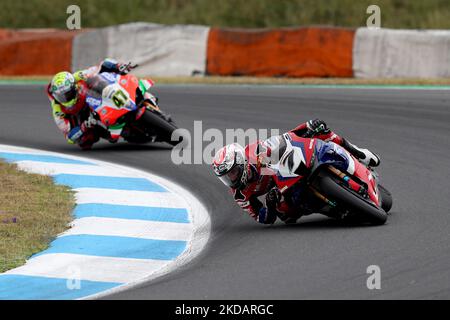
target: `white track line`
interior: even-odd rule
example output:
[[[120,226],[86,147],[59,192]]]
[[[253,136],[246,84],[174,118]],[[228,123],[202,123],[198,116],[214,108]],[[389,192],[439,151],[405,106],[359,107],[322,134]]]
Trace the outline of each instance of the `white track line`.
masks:
[[[16,162],[19,168],[24,171],[34,173],[45,175],[70,174],[101,176],[127,177],[131,177],[130,174],[123,170],[122,171],[118,170],[112,173],[110,170],[101,166],[93,165],[64,164],[62,163],[51,163],[26,160]]]
[[[123,258],[103,257],[62,253],[49,254],[38,256],[28,261],[26,265],[17,268],[5,273],[8,274],[13,274],[48,277],[53,278],[66,278],[77,275],[84,280],[95,281],[124,283],[136,281],[150,274],[159,270],[172,262],[171,260],[151,260]]]
[[[117,287],[82,299],[87,299],[101,297],[116,292],[123,291],[171,272],[188,262],[201,253],[209,238],[210,230],[210,219],[206,209],[200,201],[187,190],[168,180],[147,172],[129,167],[88,158],[67,155],[28,148],[0,145],[1,152],[45,155],[60,157],[92,163],[87,165],[52,163],[20,160],[19,167],[28,171],[52,175],[62,173],[88,175],[137,177],[147,179],[164,187],[169,192],[152,192],[89,188],[81,188],[75,189],[77,203],[96,203],[177,208],[186,208],[189,214],[190,224],[175,224],[179,227],[177,233],[174,231],[175,223],[140,221],[127,221],[123,219],[88,217],[75,220],[71,229],[59,236],[78,234],[89,234],[113,236],[117,235],[138,238],[164,238],[188,240],[186,248],[183,253],[173,260],[132,259],[94,256],[62,253],[51,253],[37,256],[27,261],[24,266],[11,270],[6,274],[16,274],[47,277],[68,278],[68,267],[80,268],[82,280],[125,283]]]
[[[187,241],[191,239],[193,231],[193,225],[186,223],[177,223],[153,221],[135,220],[111,218],[87,217],[86,218],[76,219],[71,224],[73,227],[59,236],[63,236],[87,234],[92,235],[117,236],[138,238],[145,239],[168,240]]]
[[[166,208],[186,208],[188,205],[186,201],[175,193],[163,192],[135,191],[96,188],[77,188],[73,190],[76,191],[76,200],[77,204],[95,203],[124,205],[135,206],[159,207]]]

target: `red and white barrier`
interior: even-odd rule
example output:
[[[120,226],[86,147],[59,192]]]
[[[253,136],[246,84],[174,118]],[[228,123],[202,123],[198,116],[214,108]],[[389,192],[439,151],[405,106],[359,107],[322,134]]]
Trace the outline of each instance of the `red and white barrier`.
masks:
[[[97,64],[106,57],[124,61],[131,61],[140,65],[134,72],[139,76],[189,76],[193,75],[299,77],[416,78],[448,78],[450,74],[450,30],[404,30],[359,28],[355,29],[329,27],[310,27],[267,29],[210,28],[205,26],[187,25],[166,25],[147,23],[132,23],[80,32],[47,30],[33,31],[26,30],[20,31],[0,30],[0,75],[50,75],[62,70],[78,70]]]

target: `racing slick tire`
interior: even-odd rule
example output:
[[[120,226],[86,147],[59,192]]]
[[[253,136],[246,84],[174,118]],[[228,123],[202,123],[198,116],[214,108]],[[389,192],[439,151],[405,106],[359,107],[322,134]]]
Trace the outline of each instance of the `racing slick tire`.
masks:
[[[367,201],[355,192],[342,185],[327,174],[321,174],[318,178],[320,189],[323,195],[331,200],[333,200],[340,206],[347,209],[363,221],[375,225],[381,225],[385,223],[387,219],[387,213],[382,209]]]
[[[182,138],[176,141],[172,141],[172,134],[177,128],[175,125],[167,121],[157,114],[148,110],[146,110],[140,119],[142,122],[155,129],[156,133],[157,133],[158,139],[168,143],[174,146],[181,142]]]
[[[382,185],[378,185],[379,192],[381,196],[381,201],[382,205],[381,205],[384,211],[389,212],[392,207],[393,201],[391,193],[384,187]]]

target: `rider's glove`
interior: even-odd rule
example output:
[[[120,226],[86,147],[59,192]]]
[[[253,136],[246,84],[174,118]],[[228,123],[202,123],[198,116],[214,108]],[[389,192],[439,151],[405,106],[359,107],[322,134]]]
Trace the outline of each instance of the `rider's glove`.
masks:
[[[257,222],[264,224],[272,224],[276,221],[277,215],[271,210],[266,209],[268,208],[262,207],[259,211]]]
[[[326,124],[323,120],[317,119],[313,119],[315,120],[309,120],[306,124],[308,130],[307,135],[311,137],[318,134],[326,134],[330,132],[330,131]]]
[[[117,68],[120,73],[124,75],[129,73],[130,71],[138,66],[137,64],[133,64],[130,62],[126,63],[119,63],[117,64]]]
[[[88,130],[92,128],[97,124],[97,120],[95,118],[91,117],[89,117],[89,118],[81,123],[80,127],[82,132],[86,132]]]
[[[76,126],[78,127],[74,127],[67,135],[67,141],[72,144],[78,143],[80,142],[83,135],[83,132],[80,126]]]

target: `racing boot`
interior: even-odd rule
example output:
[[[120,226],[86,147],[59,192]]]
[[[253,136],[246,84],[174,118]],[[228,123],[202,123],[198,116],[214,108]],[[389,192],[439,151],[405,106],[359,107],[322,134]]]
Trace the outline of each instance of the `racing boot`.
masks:
[[[367,166],[375,167],[379,165],[380,164],[380,160],[379,156],[372,152],[367,149],[360,148],[355,145],[351,143],[347,140],[343,138],[342,140],[343,140],[342,146],[354,156],[362,163]]]

